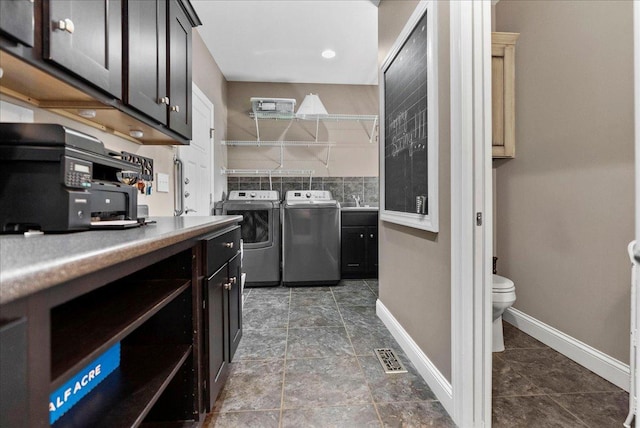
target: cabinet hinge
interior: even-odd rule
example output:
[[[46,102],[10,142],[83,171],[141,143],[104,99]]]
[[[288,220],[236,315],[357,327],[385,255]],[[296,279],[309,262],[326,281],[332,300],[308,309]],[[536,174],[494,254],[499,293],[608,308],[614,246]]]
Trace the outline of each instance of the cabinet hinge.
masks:
[[[476,225],[478,226],[482,226],[483,223],[482,214],[483,213],[479,212],[476,215]]]
[[[203,299],[202,304],[203,309],[206,309],[206,300],[204,300]]]
[[[203,389],[206,390],[207,388],[207,382],[205,379],[203,382]]]
[[[212,139],[214,138],[214,134],[215,128],[210,128],[210,138]]]

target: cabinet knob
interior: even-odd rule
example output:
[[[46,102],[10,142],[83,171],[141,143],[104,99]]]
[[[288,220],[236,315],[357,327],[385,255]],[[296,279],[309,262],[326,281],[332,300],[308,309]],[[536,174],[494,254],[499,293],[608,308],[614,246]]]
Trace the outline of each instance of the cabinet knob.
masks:
[[[364,238],[364,234],[360,234],[360,238]]]
[[[179,113],[180,109],[178,105],[173,105],[175,106],[171,106],[170,109],[173,112]]]
[[[227,248],[233,248],[234,246],[234,242],[227,242],[223,245]]]
[[[237,279],[236,277],[232,277],[228,279],[230,280],[229,281],[232,285],[237,283]]]
[[[188,214],[190,212],[197,212],[197,210],[189,208],[188,207],[185,211],[185,214]]]
[[[170,102],[169,97],[166,96],[159,99],[158,103],[161,104],[169,105]]]
[[[60,30],[65,31],[71,34],[74,32],[75,28],[73,21],[67,18],[63,20],[59,20],[56,25],[56,29]]]
[[[184,195],[185,198],[187,198],[191,195],[190,194],[189,192],[185,192]]]
[[[231,290],[232,286],[232,284],[230,281],[229,283],[225,283],[223,284],[223,288],[226,290]]]
[[[185,184],[189,184],[190,182],[191,181],[187,178],[185,178],[184,182]]]
[[[373,239],[374,238],[374,234],[370,234],[370,238]]]

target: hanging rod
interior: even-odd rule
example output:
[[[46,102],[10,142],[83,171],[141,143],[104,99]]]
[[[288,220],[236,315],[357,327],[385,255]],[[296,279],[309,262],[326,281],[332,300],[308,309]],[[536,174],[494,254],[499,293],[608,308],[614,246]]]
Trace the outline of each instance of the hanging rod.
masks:
[[[221,174],[229,176],[232,175],[272,175],[276,176],[285,175],[313,175],[315,171],[314,170],[278,169],[274,170],[270,169],[229,169],[221,168]]]
[[[305,141],[291,141],[287,140],[283,141],[263,141],[241,140],[224,140],[220,142],[222,145],[233,146],[273,146],[277,147],[284,146],[296,146],[311,147],[315,146],[320,147],[328,147],[335,146],[337,143],[329,141],[325,142]]]

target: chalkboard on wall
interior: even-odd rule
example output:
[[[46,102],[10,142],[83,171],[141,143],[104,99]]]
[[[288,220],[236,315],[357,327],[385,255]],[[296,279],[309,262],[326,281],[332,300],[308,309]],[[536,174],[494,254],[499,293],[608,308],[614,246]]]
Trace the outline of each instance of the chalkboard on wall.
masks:
[[[437,178],[436,111],[434,49],[434,2],[424,1],[419,6],[398,39],[382,68],[381,97],[383,112],[381,151],[380,155],[382,178],[381,219],[437,232]]]

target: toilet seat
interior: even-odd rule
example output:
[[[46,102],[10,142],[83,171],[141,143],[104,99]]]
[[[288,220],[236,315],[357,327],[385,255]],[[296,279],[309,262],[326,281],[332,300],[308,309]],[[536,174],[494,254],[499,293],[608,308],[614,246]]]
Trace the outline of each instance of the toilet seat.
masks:
[[[493,281],[492,292],[501,294],[502,293],[511,293],[515,292],[515,287],[514,283],[510,279],[494,274],[493,277]]]

